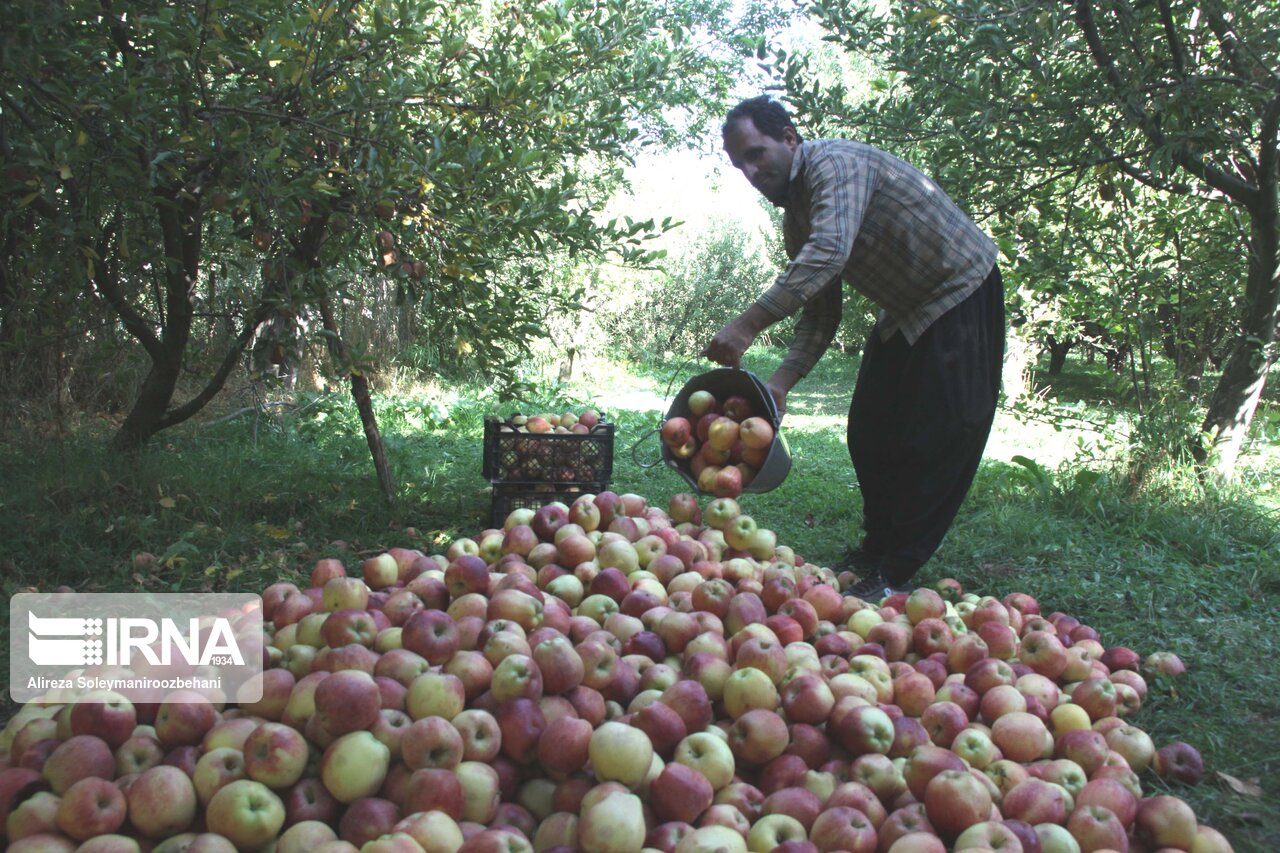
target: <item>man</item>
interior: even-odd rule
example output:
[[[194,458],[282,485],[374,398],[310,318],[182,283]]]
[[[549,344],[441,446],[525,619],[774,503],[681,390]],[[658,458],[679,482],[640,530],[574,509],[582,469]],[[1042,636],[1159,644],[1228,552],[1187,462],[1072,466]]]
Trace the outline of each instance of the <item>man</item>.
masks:
[[[908,581],[936,550],[970,488],[992,424],[998,396],[1004,349],[1003,286],[995,264],[997,247],[932,180],[914,167],[870,145],[838,139],[803,142],[783,106],[765,96],[744,101],[729,113],[721,131],[729,159],[767,200],[784,209],[784,239],[790,264],[750,307],[718,331],[703,353],[719,364],[736,367],[755,337],[772,324],[799,311],[794,342],[767,384],[783,412],[789,390],[811,370],[833,339],[841,318],[843,281],[869,298],[881,309],[864,351],[848,419],[848,447],[864,502],[864,541],[836,570],[854,570],[861,579],[847,592],[872,601],[909,588]]]

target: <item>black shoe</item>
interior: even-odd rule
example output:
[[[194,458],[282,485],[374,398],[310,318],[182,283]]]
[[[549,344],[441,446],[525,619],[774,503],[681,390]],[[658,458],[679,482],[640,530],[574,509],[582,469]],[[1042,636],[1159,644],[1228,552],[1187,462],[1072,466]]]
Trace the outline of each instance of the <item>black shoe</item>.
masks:
[[[871,573],[878,573],[878,566],[881,558],[859,548],[846,553],[842,559],[831,568],[837,576],[841,573],[851,571],[861,576],[867,575]]]
[[[909,593],[912,589],[910,584],[895,585],[886,580],[878,570],[872,570],[844,592],[845,595],[856,597],[873,605],[878,605],[886,598],[897,593]]]

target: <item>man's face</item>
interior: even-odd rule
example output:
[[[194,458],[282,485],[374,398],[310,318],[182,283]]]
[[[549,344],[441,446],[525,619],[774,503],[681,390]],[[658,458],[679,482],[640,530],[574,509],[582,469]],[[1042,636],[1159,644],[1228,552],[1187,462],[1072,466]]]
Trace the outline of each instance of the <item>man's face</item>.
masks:
[[[794,153],[798,140],[793,129],[789,127],[784,130],[782,140],[774,139],[760,132],[751,118],[744,118],[733,122],[724,134],[723,144],[733,166],[741,171],[751,184],[775,206],[784,206],[786,202]]]

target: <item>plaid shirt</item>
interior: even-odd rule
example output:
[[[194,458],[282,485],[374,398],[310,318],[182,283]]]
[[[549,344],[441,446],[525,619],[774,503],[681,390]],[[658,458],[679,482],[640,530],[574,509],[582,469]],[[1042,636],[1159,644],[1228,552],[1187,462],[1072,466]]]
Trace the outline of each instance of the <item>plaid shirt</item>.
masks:
[[[911,344],[936,320],[971,294],[992,271],[998,253],[994,243],[931,179],[912,166],[873,146],[845,140],[819,140],[803,143],[795,150],[784,220],[784,244],[791,263],[756,303],[777,320],[801,311],[794,341],[782,366],[805,376],[830,345],[841,319],[842,279],[882,308],[876,325],[883,340],[900,331]]]

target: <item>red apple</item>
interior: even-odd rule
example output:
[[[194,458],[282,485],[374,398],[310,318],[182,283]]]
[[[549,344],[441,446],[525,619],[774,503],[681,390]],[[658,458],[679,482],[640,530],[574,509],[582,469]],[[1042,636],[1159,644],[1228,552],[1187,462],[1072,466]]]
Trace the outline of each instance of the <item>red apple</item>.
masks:
[[[316,821],[328,824],[336,820],[340,811],[340,805],[324,787],[320,779],[305,776],[283,793],[282,797],[286,811],[286,825],[291,826],[303,821]]]
[[[412,722],[405,728],[400,740],[401,759],[412,770],[431,768],[452,769],[463,760],[464,748],[462,737],[457,728],[449,721],[439,716],[429,716]]]
[[[380,797],[365,797],[352,802],[343,813],[338,824],[338,836],[344,841],[358,848],[362,848],[373,840],[390,833],[401,817],[400,809],[395,803]]]
[[[821,676],[813,674],[804,674],[796,677],[785,683],[781,692],[781,702],[789,720],[798,723],[818,725],[826,722],[835,704],[835,698],[829,685]]]
[[[568,773],[582,769],[586,764],[593,730],[591,724],[585,720],[575,717],[561,717],[549,723],[540,735],[536,749],[538,760],[544,768],[561,773]]]
[[[1075,808],[1090,805],[1104,806],[1112,811],[1127,830],[1131,827],[1137,811],[1138,799],[1124,784],[1117,780],[1103,777],[1099,777],[1090,780],[1080,791],[1075,798]]]
[[[115,784],[107,779],[95,777],[87,777],[73,784],[62,796],[58,803],[56,820],[58,828],[65,834],[79,841],[85,841],[95,836],[115,833],[123,824],[127,816],[127,804],[125,796]]]
[[[855,756],[872,753],[887,754],[892,747],[895,733],[892,721],[884,711],[876,707],[855,705],[839,716],[834,709],[828,724],[829,733],[834,727],[833,739],[841,746]]]
[[[42,773],[53,793],[62,796],[74,784],[85,777],[114,778],[115,759],[110,746],[101,738],[91,735],[73,735],[62,741],[52,741],[52,750],[43,761]],[[33,749],[29,748],[27,753],[32,753]]]
[[[1070,796],[1061,787],[1038,778],[1030,777],[1015,785],[1005,793],[1001,803],[1001,811],[1005,818],[1020,820],[1032,825],[1047,823],[1064,823],[1072,805]]]
[[[947,749],[929,745],[925,745],[917,748],[907,759],[901,770],[901,780],[917,800],[923,801],[928,784],[936,775],[944,770],[965,770],[966,764],[959,756]],[[867,785],[881,793],[876,784],[866,780]],[[855,761],[855,766],[866,757],[862,756]],[[854,779],[865,781],[855,773]],[[885,800],[884,794],[880,797]]]
[[[415,771],[410,777],[402,809],[407,814],[436,811],[449,815],[454,820],[461,820],[464,812],[464,793],[461,781],[453,770],[441,768],[423,768]]]
[[[342,670],[331,674],[317,685],[314,692],[315,712],[323,728],[335,737],[354,731],[368,728],[375,722],[382,707],[382,696],[378,684],[370,674],[357,670]]]
[[[769,421],[761,417],[749,417],[741,421],[739,435],[743,445],[749,449],[767,449],[774,440],[774,430]]]
[[[1171,848],[1190,850],[1196,839],[1197,824],[1194,812],[1186,802],[1177,797],[1166,795],[1159,795],[1144,799],[1139,802],[1133,826],[1135,838],[1153,848]]]
[[[931,779],[926,787],[924,801],[927,818],[943,837],[955,837],[971,826],[989,819],[993,803],[989,790],[967,771],[953,770],[943,770]]]
[[[133,734],[137,721],[137,714],[132,702],[117,692],[100,689],[79,697],[70,709],[70,727],[72,735],[91,735],[101,738],[114,750],[124,743]]]
[[[661,439],[670,446],[678,446],[687,443],[693,436],[693,426],[687,418],[676,416],[664,421],[661,428]]]
[[[1066,821],[1066,827],[1071,836],[1076,840],[1082,850],[1097,850],[1108,849],[1128,851],[1128,838],[1124,827],[1114,813],[1106,807],[1094,805],[1083,805],[1074,809]]]
[[[1180,741],[1175,741],[1158,749],[1151,764],[1158,776],[1164,779],[1172,779],[1187,785],[1198,785],[1204,775],[1204,763],[1199,751],[1189,744]]]
[[[157,739],[167,748],[184,745],[198,745],[208,731],[219,720],[219,713],[206,696],[191,690],[175,690],[167,694],[157,710],[154,726]]]
[[[174,766],[160,765],[143,772],[132,782],[126,793],[129,820],[135,831],[146,837],[163,839],[184,831],[196,818],[198,800],[194,785],[188,773]],[[238,780],[219,790],[220,794],[226,787],[248,781]],[[211,813],[213,801],[211,799],[206,817]],[[264,789],[258,782],[247,782]],[[211,825],[210,829],[216,832],[221,831]]]
[[[661,821],[678,821],[693,823],[712,805],[714,794],[711,784],[700,772],[677,762],[673,762],[666,765],[650,786],[649,802],[657,819]]]
[[[767,709],[753,709],[735,719],[728,732],[728,742],[738,763],[747,767],[761,766],[784,753],[790,740],[786,722],[774,711]]]
[[[809,832],[809,839],[822,851],[843,850],[852,853],[874,853],[877,849],[877,835],[876,828],[868,817],[862,811],[850,806],[828,806],[815,820]]]
[[[301,778],[307,767],[310,756],[309,745],[301,732],[287,725],[269,721],[261,724],[246,738],[242,751],[245,774],[251,779],[261,782],[274,790],[291,787]],[[321,688],[334,679],[330,678],[321,683]]]
[[[933,744],[945,748],[950,746],[956,735],[968,725],[969,719],[964,710],[954,701],[938,700],[926,707],[920,716],[920,720]]]

